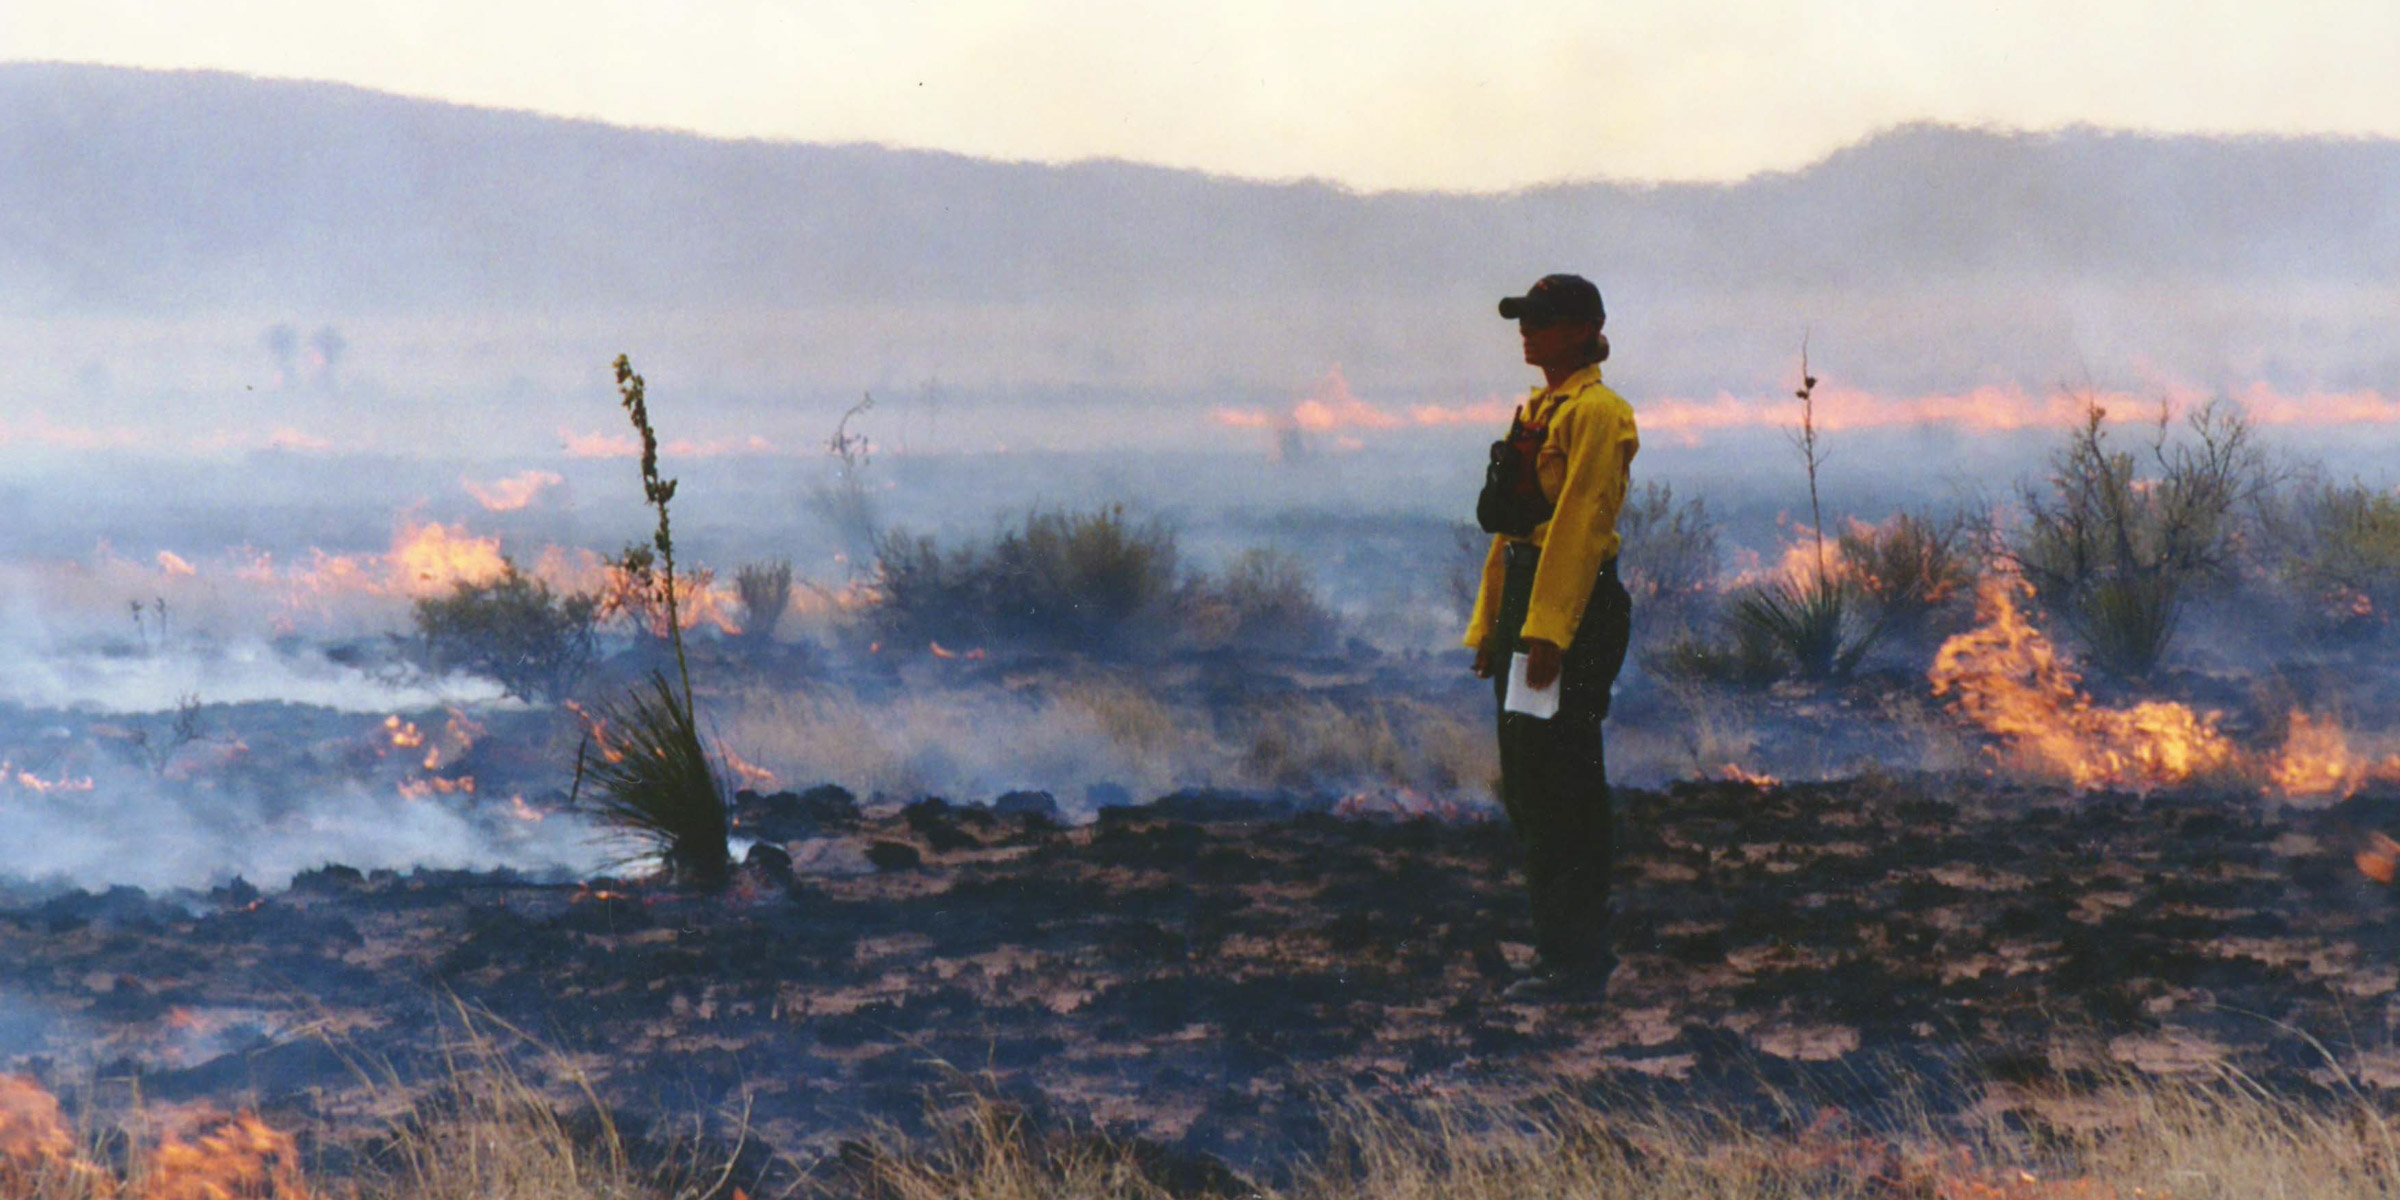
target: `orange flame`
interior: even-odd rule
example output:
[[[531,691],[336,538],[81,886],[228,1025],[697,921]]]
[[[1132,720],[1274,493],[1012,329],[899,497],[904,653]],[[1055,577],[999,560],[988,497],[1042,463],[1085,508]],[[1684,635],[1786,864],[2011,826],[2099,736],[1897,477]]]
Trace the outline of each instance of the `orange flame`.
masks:
[[[423,747],[424,741],[422,733],[413,722],[406,722],[395,713],[385,718],[384,727],[388,733],[391,745],[395,748],[404,749],[416,749]]]
[[[1953,696],[1951,709],[2002,740],[2035,769],[2065,775],[2078,789],[2121,787],[2142,790],[2179,783],[2235,764],[2236,750],[2218,730],[2219,713],[2197,714],[2182,704],[2146,701],[2124,710],[2097,706],[2080,691],[2081,677],[2018,609],[2017,596],[2029,590],[2020,578],[1998,574],[1986,580],[1978,592],[1979,627],[1943,643],[1929,676],[1935,696]]]
[[[462,527],[454,530],[437,523],[407,528],[397,537],[389,557],[397,589],[413,597],[434,597],[448,594],[458,584],[478,585],[498,580],[507,570],[497,539],[471,536]]]
[[[39,1192],[39,1181],[53,1180],[73,1173],[77,1163],[76,1144],[56,1099],[32,1079],[19,1076],[0,1076],[0,1193],[12,1195]]]
[[[2400,843],[2380,831],[2370,833],[2368,846],[2357,854],[2354,861],[2361,873],[2380,883],[2391,884],[2400,872]]]
[[[267,1125],[251,1112],[228,1115],[204,1105],[174,1113],[157,1146],[146,1156],[131,1195],[137,1200],[313,1200],[314,1195],[302,1176],[298,1148],[291,1137]],[[0,1196],[69,1195],[108,1200],[122,1194],[114,1174],[83,1157],[54,1097],[31,1078],[0,1075]]]
[[[721,748],[720,752],[729,770],[747,787],[755,791],[767,791],[777,786],[778,778],[773,771],[748,762],[729,748]]]
[[[95,791],[95,781],[90,777],[70,777],[63,773],[55,780],[45,780],[32,771],[15,768],[8,760],[0,759],[0,784],[10,785],[37,795],[59,792],[78,793]]]
[[[297,1147],[291,1138],[247,1112],[229,1116],[204,1106],[187,1111],[162,1138],[141,1181],[140,1200],[310,1200],[313,1194],[302,1179]]]
[[[2268,773],[2271,784],[2287,796],[2349,795],[2363,780],[2363,765],[2351,754],[2343,728],[2336,722],[2315,720],[2304,712],[2292,712],[2287,742]]]

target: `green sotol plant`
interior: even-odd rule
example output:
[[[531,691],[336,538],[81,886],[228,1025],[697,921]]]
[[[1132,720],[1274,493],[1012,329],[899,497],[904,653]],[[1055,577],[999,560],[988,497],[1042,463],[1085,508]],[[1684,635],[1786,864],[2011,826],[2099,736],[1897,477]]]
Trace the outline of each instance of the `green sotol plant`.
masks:
[[[659,474],[656,436],[648,415],[645,383],[622,354],[613,365],[623,405],[642,442],[641,469],[646,501],[657,510],[658,524],[647,554],[627,554],[628,563],[644,575],[655,569],[662,575],[655,590],[664,603],[680,686],[657,670],[619,702],[601,708],[593,734],[578,753],[575,794],[580,801],[587,781],[593,790],[588,806],[602,824],[630,838],[678,881],[706,888],[721,887],[730,880],[728,797],[722,774],[699,734],[675,586],[675,562],[669,508],[677,483]]]

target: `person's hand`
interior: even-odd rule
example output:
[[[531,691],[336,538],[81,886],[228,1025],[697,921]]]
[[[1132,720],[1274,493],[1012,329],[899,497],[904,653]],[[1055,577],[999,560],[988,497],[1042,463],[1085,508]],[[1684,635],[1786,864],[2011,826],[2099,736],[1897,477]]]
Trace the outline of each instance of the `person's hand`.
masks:
[[[1473,665],[1473,672],[1478,679],[1488,679],[1492,677],[1494,669],[1492,653],[1488,649],[1478,648],[1475,653]]]
[[[1529,688],[1537,691],[1547,688],[1558,679],[1561,672],[1563,655],[1559,647],[1551,642],[1539,639],[1526,639],[1523,644],[1527,658],[1526,684]]]

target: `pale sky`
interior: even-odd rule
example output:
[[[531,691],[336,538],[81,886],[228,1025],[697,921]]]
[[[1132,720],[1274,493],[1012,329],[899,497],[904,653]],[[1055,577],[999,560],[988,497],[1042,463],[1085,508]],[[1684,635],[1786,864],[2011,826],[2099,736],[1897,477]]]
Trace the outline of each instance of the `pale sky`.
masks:
[[[1222,0],[1216,3],[1091,0],[0,0],[0,60],[56,60],[334,80],[402,94],[728,136],[877,143],[1037,161],[1113,157],[1262,178],[1327,177],[1356,187],[1493,190],[1559,179],[1721,179],[1804,164],[1883,127],[1919,119],[2039,130],[2080,123],[2154,131],[2400,135],[2400,0],[1526,0]]]

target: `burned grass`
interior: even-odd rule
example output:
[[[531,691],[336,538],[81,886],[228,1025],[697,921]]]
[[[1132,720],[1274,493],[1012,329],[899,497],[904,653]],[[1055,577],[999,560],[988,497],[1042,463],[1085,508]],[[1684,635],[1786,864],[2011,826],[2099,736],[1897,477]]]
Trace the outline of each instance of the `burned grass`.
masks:
[[[1628,962],[1604,1003],[1531,1007],[1497,996],[1529,940],[1510,838],[1496,823],[1344,819],[1295,805],[1189,793],[1069,828],[1033,801],[1000,812],[932,803],[862,811],[835,792],[746,799],[735,834],[783,849],[794,869],[762,854],[719,896],[630,882],[543,886],[497,874],[312,872],[284,893],[177,900],[72,894],[0,913],[0,954],[13,964],[11,1061],[57,1082],[80,1072],[133,1080],[155,1101],[250,1103],[271,1120],[336,1127],[365,1110],[354,1075],[323,1038],[370,1050],[412,1079],[440,1077],[445,994],[539,1034],[588,1077],[593,1096],[634,1126],[740,1112],[757,1143],[803,1163],[824,1160],[876,1129],[932,1137],[923,1099],[966,1073],[989,1081],[994,1101],[1266,1179],[1339,1144],[1339,1094],[1506,1110],[1567,1080],[1578,1094],[1793,1132],[1791,1096],[1881,1129],[1921,1108],[1946,1122],[1995,1120],[2070,1143],[2078,1130],[2124,1128],[2145,1085],[2249,1086],[2260,1096],[2379,1106],[2400,1072],[2387,1021],[2400,982],[2395,897],[2354,863],[2365,830],[2386,828],[2400,798],[2371,791],[2337,808],[2302,813],[2227,794],[2072,795],[1941,777],[1801,785],[1699,784],[1621,793],[1620,943]]]

